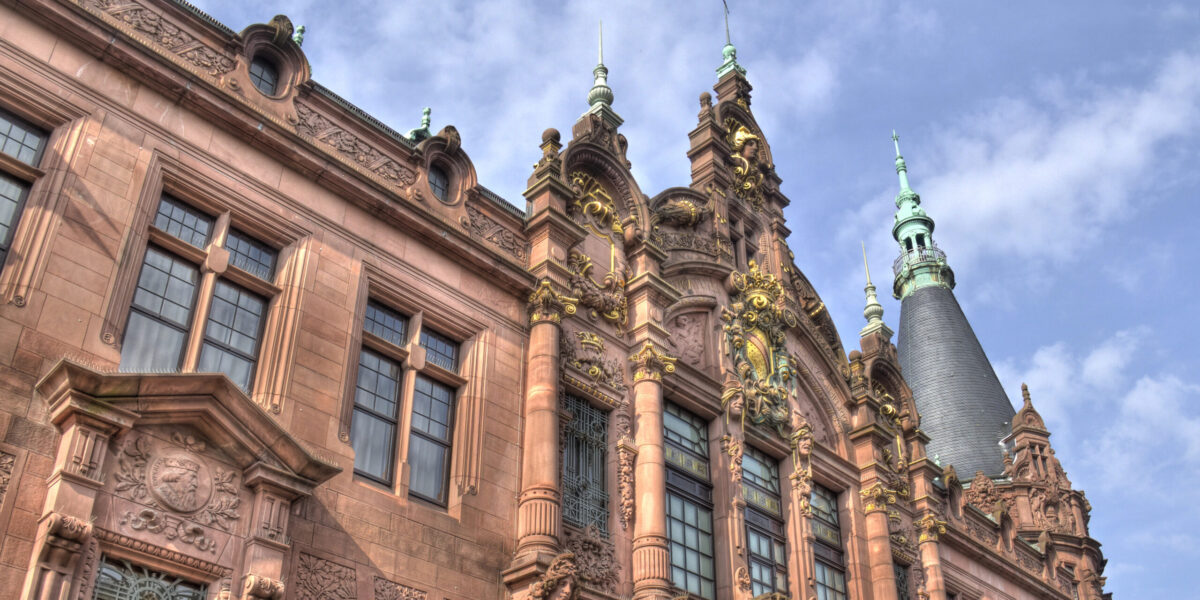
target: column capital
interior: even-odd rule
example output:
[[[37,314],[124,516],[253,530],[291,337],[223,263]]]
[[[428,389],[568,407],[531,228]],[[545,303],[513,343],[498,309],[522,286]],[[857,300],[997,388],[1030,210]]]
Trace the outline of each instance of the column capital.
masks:
[[[864,514],[870,514],[874,512],[882,512],[886,513],[888,506],[897,503],[898,492],[885,486],[883,483],[877,482],[870,486],[861,490],[860,494],[863,500],[863,508]]]
[[[575,315],[578,299],[561,294],[555,291],[553,284],[547,279],[542,279],[529,297],[528,304],[531,325],[546,322],[560,324],[563,315]]]
[[[629,361],[635,365],[634,383],[646,380],[661,381],[664,374],[674,373],[677,358],[671,357],[661,350],[652,342],[652,341],[646,340],[636,352],[629,357]]]
[[[938,515],[932,512],[929,512],[913,523],[919,535],[919,543],[933,542],[936,543],[940,535],[946,533],[946,521],[937,519]]]

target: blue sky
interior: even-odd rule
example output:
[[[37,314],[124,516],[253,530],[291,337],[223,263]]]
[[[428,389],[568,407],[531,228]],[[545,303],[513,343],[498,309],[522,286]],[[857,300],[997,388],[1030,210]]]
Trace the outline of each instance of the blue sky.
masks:
[[[890,130],[898,129],[913,184],[938,227],[934,235],[958,275],[956,293],[1013,400],[1024,380],[1054,435],[1052,441],[1075,486],[1086,490],[1094,507],[1091,529],[1109,557],[1107,589],[1122,597],[1186,597],[1200,542],[1200,355],[1197,344],[1197,248],[1190,237],[1200,229],[1200,174],[1200,4],[1092,1],[978,3],[841,0],[834,2],[730,2],[732,36],[754,89],[752,107],[765,132],[791,205],[787,212],[797,262],[823,295],[849,348],[855,347],[863,302],[859,240],[865,241],[880,290],[890,288],[889,266],[898,251],[889,234],[896,188]],[[605,58],[635,173],[646,194],[688,182],[687,133],[695,124],[698,94],[711,89],[724,40],[720,0],[558,2],[238,2],[198,0],[196,4],[236,31],[281,12],[308,28],[304,46],[316,79],[400,131],[418,126],[423,106],[433,107],[433,129],[454,123],[484,185],[518,204],[545,127],[567,131],[584,110],[596,58],[595,23],[605,20]],[[896,329],[900,307],[887,295],[885,319]]]

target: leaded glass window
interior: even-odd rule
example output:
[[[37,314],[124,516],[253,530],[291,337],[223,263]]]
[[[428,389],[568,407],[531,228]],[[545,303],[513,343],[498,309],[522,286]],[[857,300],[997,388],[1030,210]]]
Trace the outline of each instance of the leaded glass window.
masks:
[[[273,96],[277,93],[279,74],[278,70],[270,60],[264,57],[260,56],[253,59],[249,68],[249,75],[254,86],[267,96]]]
[[[752,591],[754,596],[775,592],[787,593],[787,580],[786,533],[782,518],[779,471],[778,462],[755,448],[746,446],[743,456],[743,496],[747,501],[746,514],[747,542]]]
[[[122,560],[104,557],[98,570],[93,596],[94,600],[204,600],[206,596],[206,586]]]
[[[197,268],[154,247],[148,247],[146,251],[133,301],[122,347],[120,370],[130,372],[177,372],[179,368],[191,321],[199,277]]]
[[[817,600],[846,600],[846,591],[844,561],[840,539],[840,529],[837,505],[837,494],[819,485],[814,485],[810,498],[814,518],[812,522],[814,527],[815,539],[813,545]]]
[[[563,522],[583,528],[595,524],[603,533],[608,534],[608,494],[606,484],[606,459],[608,416],[606,412],[594,407],[585,399],[567,393],[562,399],[561,407],[568,417],[563,427],[562,475],[563,495]]]
[[[213,228],[214,220],[207,215],[169,196],[163,195],[154,222],[155,227],[191,245],[202,249],[207,245]]]
[[[261,279],[269,281],[273,278],[277,252],[274,249],[233,228],[228,234],[225,244],[226,249],[230,252],[230,262],[235,266],[256,276]]]
[[[397,346],[402,346],[406,343],[407,319],[398,313],[373,302],[369,302],[367,306],[364,321],[364,329],[369,332]]]
[[[351,428],[352,446],[355,452],[355,472],[366,477],[388,484],[392,483],[394,445],[397,422],[397,408],[401,387],[401,370],[396,363],[364,348],[360,355]]]
[[[410,494],[441,504],[445,504],[448,485],[454,396],[454,390],[423,375],[418,375],[415,384],[412,413],[412,426],[408,454],[408,461],[411,468]]]
[[[711,489],[708,456],[707,423],[699,417],[672,403],[668,403],[664,412],[665,453],[667,466],[667,520],[673,583],[676,587],[700,598],[715,600],[714,540]]]
[[[0,111],[0,151],[24,163],[35,166],[40,159],[46,140],[45,134],[4,111]],[[13,236],[23,209],[29,187],[28,183],[0,172],[0,265],[3,262],[11,245]]]
[[[426,351],[426,361],[451,371],[457,370],[458,352],[458,344],[449,338],[423,327],[420,336],[420,344]]]
[[[223,280],[218,280],[215,284],[203,346],[197,370],[203,372],[223,372],[243,390],[250,391],[259,350],[259,344],[266,305],[265,299]]]

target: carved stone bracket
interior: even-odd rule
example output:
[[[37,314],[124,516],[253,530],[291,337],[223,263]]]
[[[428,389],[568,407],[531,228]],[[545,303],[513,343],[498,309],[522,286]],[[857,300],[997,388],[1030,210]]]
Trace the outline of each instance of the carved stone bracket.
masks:
[[[647,340],[636,352],[629,357],[629,361],[635,365],[634,381],[638,382],[647,379],[657,381],[661,381],[664,374],[674,373],[677,359],[667,355],[657,348],[653,342]]]
[[[575,315],[577,299],[557,293],[550,281],[543,279],[538,286],[530,296],[528,302],[531,325],[543,322],[561,323],[563,315]]]
[[[251,574],[244,577],[243,584],[243,600],[280,600],[284,599],[285,587],[284,583],[278,580],[266,577]]]

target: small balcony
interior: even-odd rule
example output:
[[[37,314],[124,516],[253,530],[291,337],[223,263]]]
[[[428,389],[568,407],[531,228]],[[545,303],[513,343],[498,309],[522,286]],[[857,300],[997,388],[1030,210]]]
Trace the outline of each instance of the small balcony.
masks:
[[[895,260],[893,264],[893,275],[897,277],[906,265],[913,266],[924,263],[945,263],[946,259],[945,253],[935,246],[928,247],[919,247],[909,251],[901,253]]]

